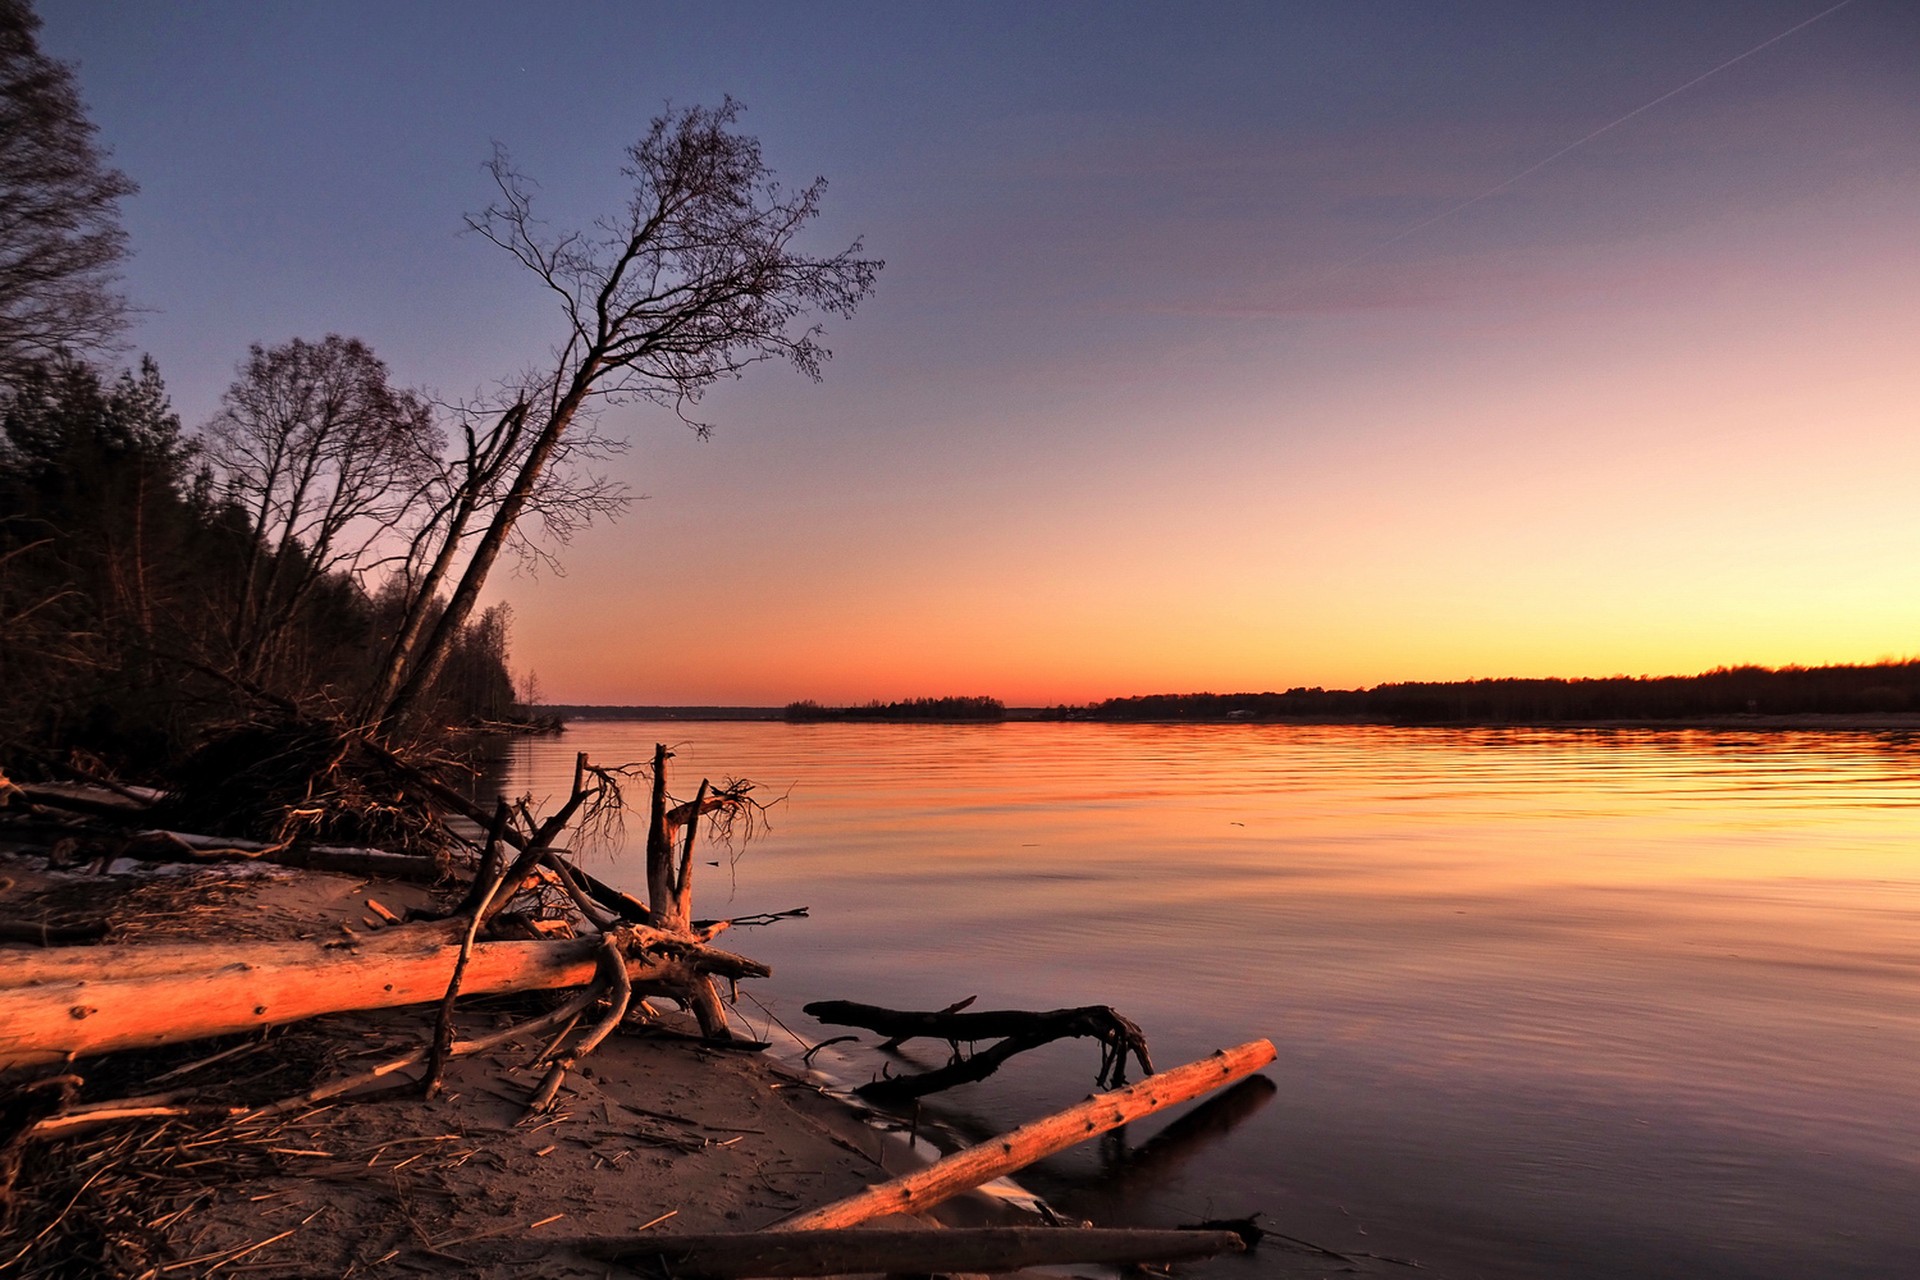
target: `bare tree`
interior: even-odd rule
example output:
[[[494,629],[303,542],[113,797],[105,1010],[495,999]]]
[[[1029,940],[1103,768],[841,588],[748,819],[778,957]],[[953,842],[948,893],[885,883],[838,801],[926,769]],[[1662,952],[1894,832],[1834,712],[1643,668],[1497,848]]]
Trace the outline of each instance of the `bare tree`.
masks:
[[[398,622],[381,667],[383,681],[371,688],[361,719],[376,720],[428,628],[439,619],[439,595],[477,533],[489,525],[505,499],[533,441],[527,427],[527,401],[517,398],[504,411],[496,403],[443,406],[455,424],[457,452],[444,458],[432,455],[421,459],[427,473],[405,552],[383,589],[399,601]],[[526,564],[558,568],[552,546],[565,543],[595,517],[614,515],[630,502],[625,486],[593,471],[593,465],[625,450],[625,442],[602,437],[589,422],[560,442],[530,493],[521,517],[509,533],[507,546]],[[542,537],[528,536],[524,518],[536,517]]]
[[[623,212],[590,230],[551,235],[533,217],[529,183],[498,150],[490,167],[502,199],[468,222],[474,231],[513,255],[558,299],[566,325],[549,374],[529,379],[495,425],[511,461],[497,476],[505,483],[446,606],[431,625],[410,626],[418,639],[396,645],[373,702],[373,720],[393,727],[419,707],[498,557],[569,438],[596,403],[639,398],[672,408],[704,435],[709,428],[685,416],[709,386],[756,363],[780,356],[816,380],[827,352],[815,313],[848,316],[871,291],[882,262],[861,257],[860,241],[829,257],[809,257],[795,246],[802,231],[818,214],[824,179],[789,193],[775,181],[756,140],[733,131],[740,108],[729,98],[718,107],[668,110],[629,151],[623,171],[634,190]],[[414,608],[431,609],[432,598],[421,598]]]
[[[246,557],[229,625],[230,657],[238,673],[254,679],[270,668],[308,593],[331,575],[363,576],[401,554],[397,537],[419,514],[420,499],[438,477],[441,438],[427,403],[415,393],[389,385],[387,368],[363,342],[331,334],[316,344],[297,339],[269,350],[256,344],[223,398],[221,411],[203,432],[205,457],[242,527]]]
[[[138,189],[124,174],[105,166],[69,67],[42,54],[35,39],[41,21],[25,0],[0,0],[0,385],[15,385],[24,367],[68,350],[82,351],[106,345],[124,326],[126,302],[114,288],[117,265],[125,253],[126,236],[118,221],[118,202]]]

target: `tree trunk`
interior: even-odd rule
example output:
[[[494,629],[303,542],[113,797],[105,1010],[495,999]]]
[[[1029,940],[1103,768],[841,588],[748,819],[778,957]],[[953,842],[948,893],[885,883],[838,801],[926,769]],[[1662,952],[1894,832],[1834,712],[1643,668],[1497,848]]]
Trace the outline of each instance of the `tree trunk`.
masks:
[[[1069,1109],[945,1157],[933,1165],[814,1210],[787,1218],[774,1225],[790,1230],[818,1230],[848,1227],[885,1215],[920,1212],[944,1200],[1014,1172],[1056,1152],[1252,1073],[1273,1061],[1277,1054],[1271,1042],[1259,1039],[1151,1077],[1131,1087],[1093,1097]]]
[[[525,508],[540,477],[590,389],[599,369],[599,354],[589,353],[539,434],[506,496],[494,513],[461,576],[458,585],[397,692],[382,710],[377,723],[390,730],[401,726],[416,709],[449,656],[453,639],[469,617],[492,567]]]
[[[468,434],[468,475],[447,515],[448,527],[425,576],[417,586],[384,662],[381,677],[365,707],[364,721],[373,722],[396,694],[418,644],[427,617],[466,536],[468,524],[477,509],[480,491],[497,476],[496,468],[510,458],[529,408],[522,402],[505,411],[493,435],[493,444],[499,448],[498,462],[483,469],[477,456],[480,450],[474,435]]]
[[[76,1056],[198,1039],[334,1013],[433,1002],[443,997],[460,953],[452,924],[392,930],[349,947],[315,942],[206,944],[189,947],[86,947],[70,955],[31,955],[22,963],[8,959],[0,989],[0,1070]],[[593,981],[602,939],[570,939],[550,942],[495,942],[475,945],[463,977],[462,991],[473,995],[580,986]],[[644,930],[622,931],[631,981],[642,990],[688,993],[711,972],[730,977],[765,976],[769,968],[739,956]]]

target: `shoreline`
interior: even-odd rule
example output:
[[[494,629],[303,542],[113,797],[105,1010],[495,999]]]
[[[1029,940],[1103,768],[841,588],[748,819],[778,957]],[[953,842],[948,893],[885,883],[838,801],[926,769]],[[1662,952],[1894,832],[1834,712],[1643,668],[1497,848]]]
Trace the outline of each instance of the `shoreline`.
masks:
[[[267,1122],[228,1113],[278,1099],[419,1043],[434,1009],[417,1005],[371,1013],[331,1015],[252,1033],[81,1060],[81,1103],[142,1096],[161,1088],[220,1113],[139,1121],[27,1145],[17,1189],[22,1236],[51,1232],[26,1262],[23,1275],[137,1274],[164,1265],[169,1275],[358,1273],[367,1270],[487,1277],[604,1277],[607,1266],[567,1247],[568,1239],[756,1230],[930,1162],[928,1143],[885,1130],[839,1096],[822,1075],[768,1053],[714,1048],[689,1035],[674,1014],[612,1036],[568,1074],[554,1111],[534,1118],[521,1114],[542,1073],[529,1067],[542,1046],[525,1042],[449,1061],[442,1095],[426,1102],[415,1087],[320,1103]],[[50,870],[36,855],[0,852],[0,897],[11,910],[84,901],[101,910],[115,942],[362,937],[382,927],[369,897],[391,912],[427,905],[435,891],[399,882],[266,866],[166,866],[162,874],[109,876]],[[955,1200],[930,1216],[946,1226],[1033,1222],[1004,1193]],[[459,1006],[459,1034],[473,1037],[524,1018],[529,997],[478,997]],[[137,1219],[148,1226],[146,1246],[132,1246]]]

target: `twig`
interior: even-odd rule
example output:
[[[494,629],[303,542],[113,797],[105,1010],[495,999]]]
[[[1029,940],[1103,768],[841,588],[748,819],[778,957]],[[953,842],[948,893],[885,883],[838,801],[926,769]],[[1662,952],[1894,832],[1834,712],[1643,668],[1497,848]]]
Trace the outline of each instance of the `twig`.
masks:
[[[426,1071],[422,1083],[422,1097],[433,1100],[441,1090],[447,1057],[453,1035],[453,1013],[461,982],[470,959],[479,928],[501,883],[498,878],[488,883],[470,917],[445,995],[440,1006]],[[507,806],[503,800],[497,808],[488,844],[488,854],[483,860],[483,868],[492,865],[492,850],[497,847],[508,818]]]

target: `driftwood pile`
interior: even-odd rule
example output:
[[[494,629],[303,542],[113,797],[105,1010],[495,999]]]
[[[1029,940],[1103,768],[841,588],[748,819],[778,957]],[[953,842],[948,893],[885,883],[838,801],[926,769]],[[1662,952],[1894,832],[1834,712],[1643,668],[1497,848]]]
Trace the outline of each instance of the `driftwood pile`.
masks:
[[[325,942],[95,946],[8,956],[0,990],[0,1071],[246,1031],[326,1014],[439,1002],[443,1011],[438,1057],[452,1041],[444,1018],[456,996],[586,987],[608,1006],[605,1023],[618,1024],[632,1001],[660,995],[685,1003],[710,1039],[732,1035],[715,983],[768,975],[766,965],[707,945],[729,922],[695,923],[690,916],[694,855],[701,817],[750,803],[742,792],[701,788],[694,802],[667,807],[664,746],[656,752],[648,854],[649,904],[605,885],[573,864],[556,844],[580,812],[618,795],[619,777],[578,757],[571,794],[553,815],[534,823],[502,801],[491,817],[468,897],[449,919],[406,922],[372,935]],[[203,861],[230,856],[326,867],[348,857],[356,874],[390,856],[373,852],[264,847],[141,831],[119,847]],[[503,922],[516,898],[555,889],[572,899],[595,936],[543,938],[523,919]],[[419,871],[416,859],[396,869]]]
[[[695,921],[691,897],[702,823],[722,825],[757,812],[747,784],[700,785],[692,801],[672,805],[666,789],[668,749],[657,747],[649,768],[600,768],[578,755],[568,798],[544,819],[503,799],[490,812],[369,741],[356,747],[472,827],[470,877],[457,908],[433,918],[417,913],[377,932],[322,940],[122,944],[97,941],[99,929],[6,920],[0,940],[38,944],[0,951],[0,1214],[5,1212],[26,1147],[141,1121],[200,1118],[256,1128],[282,1116],[386,1085],[435,1096],[449,1060],[523,1038],[546,1044],[539,1081],[524,1099],[529,1117],[551,1108],[568,1073],[650,1000],[669,999],[691,1012],[707,1042],[761,1048],[732,1032],[720,986],[770,974],[767,966],[711,944],[734,921]],[[853,1272],[1005,1271],[1035,1264],[1168,1261],[1239,1250],[1234,1233],[1019,1229],[849,1231],[872,1218],[918,1212],[1065,1148],[1255,1072],[1275,1056],[1262,1040],[1156,1075],[1140,1028],[1104,1005],[1047,1012],[967,1012],[967,1003],[924,1014],[835,1001],[807,1007],[820,1021],[878,1031],[891,1047],[918,1036],[948,1041],[953,1059],[937,1071],[875,1081],[859,1091],[875,1101],[900,1103],[990,1074],[1012,1055],[1065,1036],[1089,1037],[1101,1043],[1100,1092],[1082,1104],[854,1196],[746,1234],[571,1240],[578,1254],[654,1274],[686,1276],[826,1275]],[[431,1006],[433,1034],[419,1047],[269,1102],[221,1106],[196,1093],[157,1091],[77,1105],[81,1069],[106,1056],[292,1024],[326,1014]],[[68,789],[17,787],[0,779],[8,840],[43,844],[52,853],[200,862],[240,860],[443,883],[451,870],[444,859],[301,842],[231,840],[142,827],[149,796],[126,789],[106,799]],[[613,819],[622,803],[622,783],[649,780],[645,902],[589,875],[559,843],[569,829]],[[457,997],[553,991],[554,1008],[483,1036],[461,1038],[454,1021]],[[570,906],[567,919],[530,908],[542,901]],[[1130,1057],[1147,1078],[1124,1088]]]

